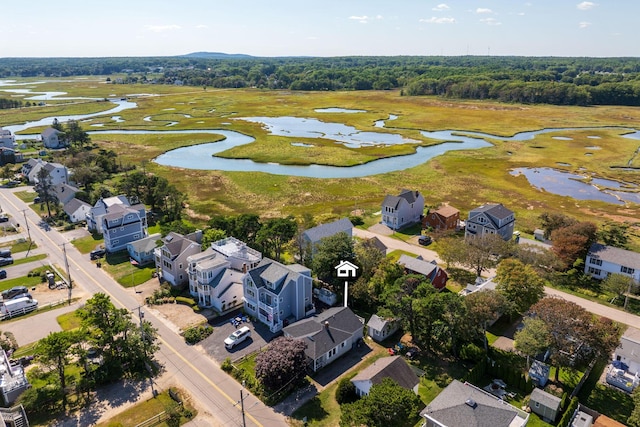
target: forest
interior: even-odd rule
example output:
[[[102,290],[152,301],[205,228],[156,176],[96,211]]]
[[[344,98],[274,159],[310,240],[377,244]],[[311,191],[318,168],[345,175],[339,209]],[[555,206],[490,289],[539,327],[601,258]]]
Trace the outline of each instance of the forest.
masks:
[[[447,98],[480,100],[485,99],[516,103],[589,106],[594,105],[615,105],[640,106],[640,58],[516,57],[467,56],[447,57],[443,56],[329,57],[254,57],[249,56],[201,53],[169,57],[79,58],[0,58],[0,78],[21,77],[64,77],[84,75],[105,75],[115,83],[175,84],[216,88],[241,88],[282,89],[302,91],[383,90],[400,90],[403,96],[435,95]]]

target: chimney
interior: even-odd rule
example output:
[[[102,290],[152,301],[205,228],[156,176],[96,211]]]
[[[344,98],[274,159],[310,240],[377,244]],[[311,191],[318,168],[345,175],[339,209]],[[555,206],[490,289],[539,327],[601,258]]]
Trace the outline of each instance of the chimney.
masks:
[[[247,268],[247,264],[245,263],[243,263],[242,268],[242,272],[246,274],[248,269]]]

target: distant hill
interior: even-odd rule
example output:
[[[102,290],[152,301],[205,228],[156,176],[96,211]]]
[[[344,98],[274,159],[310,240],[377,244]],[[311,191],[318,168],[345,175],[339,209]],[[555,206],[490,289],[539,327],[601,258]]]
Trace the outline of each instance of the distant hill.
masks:
[[[254,58],[253,56],[244,54],[229,54],[217,52],[194,52],[185,55],[181,55],[184,57],[191,58],[220,59],[245,59]]]

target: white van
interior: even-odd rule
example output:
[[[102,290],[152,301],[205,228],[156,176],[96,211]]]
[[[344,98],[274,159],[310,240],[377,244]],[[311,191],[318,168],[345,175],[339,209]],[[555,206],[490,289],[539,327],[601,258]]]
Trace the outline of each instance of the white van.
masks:
[[[245,326],[239,329],[234,332],[224,340],[225,347],[228,349],[232,349],[235,346],[241,343],[251,336],[251,331],[249,327]]]
[[[5,301],[0,304],[0,317],[8,316],[10,317],[25,314],[36,309],[38,305],[38,301],[30,297],[21,297],[10,300]]]

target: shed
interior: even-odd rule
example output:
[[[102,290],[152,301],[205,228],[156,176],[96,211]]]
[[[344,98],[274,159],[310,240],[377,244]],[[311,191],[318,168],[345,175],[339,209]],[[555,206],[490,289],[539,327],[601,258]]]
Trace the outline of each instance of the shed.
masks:
[[[554,423],[560,410],[561,399],[558,397],[550,394],[541,389],[535,388],[531,394],[529,404],[532,412],[540,416],[545,422]]]
[[[536,385],[540,387],[544,387],[548,381],[550,370],[550,366],[538,360],[534,360],[530,369],[529,370],[529,376]]]

